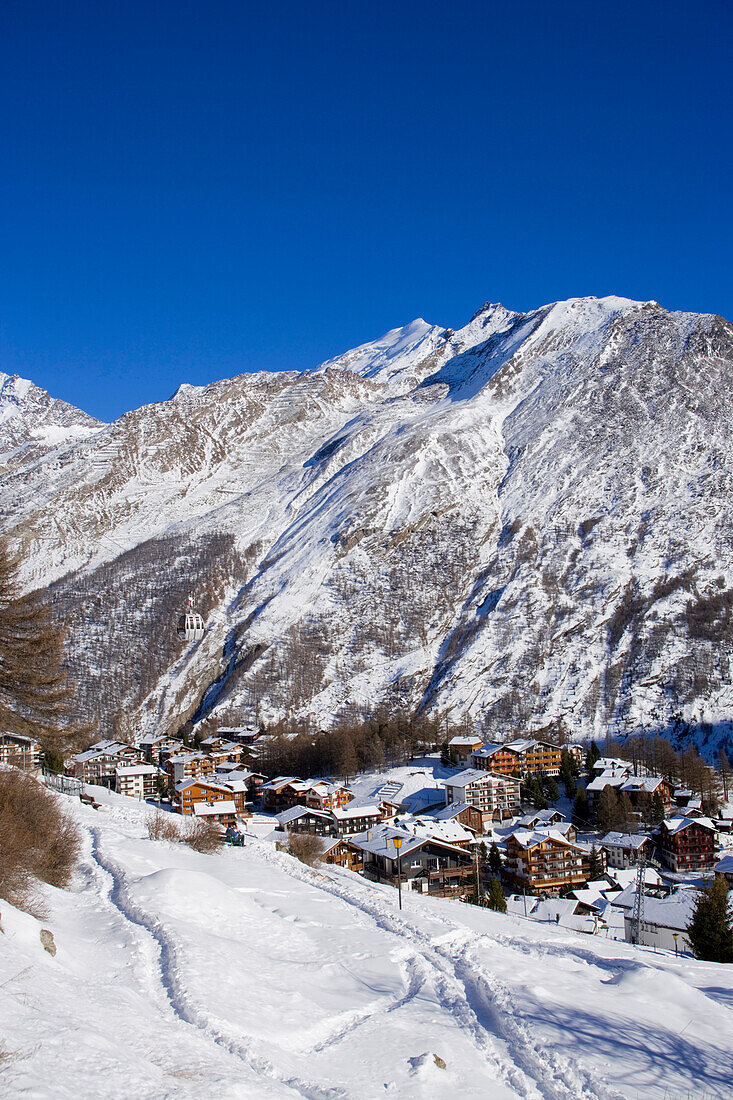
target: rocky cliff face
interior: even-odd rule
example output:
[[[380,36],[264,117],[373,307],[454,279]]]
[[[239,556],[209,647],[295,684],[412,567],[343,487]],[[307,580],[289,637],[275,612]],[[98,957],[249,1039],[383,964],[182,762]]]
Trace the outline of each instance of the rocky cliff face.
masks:
[[[202,388],[182,387],[175,397],[102,426],[76,412],[79,435],[30,447],[20,428],[0,492],[5,529],[25,547],[27,584],[51,583],[57,614],[67,623],[80,712],[99,717],[103,728],[177,727],[192,714],[216,713],[229,722],[308,716],[322,724],[384,704],[469,717],[487,735],[527,732],[561,721],[573,737],[616,735],[641,728],[696,742],[709,756],[733,740],[733,562],[731,425],[733,328],[719,317],[666,312],[660,305],[611,298],[572,300],[522,315],[488,303],[456,333],[418,321],[309,372],[247,375]],[[204,641],[186,648],[174,634],[175,613],[191,592],[208,619]]]

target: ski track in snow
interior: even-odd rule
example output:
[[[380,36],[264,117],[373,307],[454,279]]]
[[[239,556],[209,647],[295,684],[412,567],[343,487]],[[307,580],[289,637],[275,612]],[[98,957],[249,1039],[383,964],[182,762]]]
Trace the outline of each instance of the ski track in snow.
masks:
[[[525,1022],[519,1022],[519,1012],[507,987],[475,959],[475,951],[483,939],[489,947],[489,937],[473,938],[470,946],[463,942],[465,937],[450,920],[431,913],[431,918],[451,930],[437,942],[402,915],[398,916],[388,904],[371,895],[368,886],[359,879],[357,891],[322,871],[310,871],[280,856],[262,849],[264,858],[275,862],[290,875],[326,891],[371,917],[379,928],[408,940],[420,950],[417,958],[437,975],[436,985],[445,1006],[470,1034],[494,1070],[498,1071],[507,1084],[523,1096],[539,1095],[545,1100],[570,1100],[574,1097],[590,1100],[617,1100],[622,1094],[603,1085],[590,1072],[576,1068],[567,1059],[549,1052],[542,1042],[535,1042]],[[514,1063],[499,1056],[491,1039],[492,1034],[508,1046]]]
[[[160,985],[175,1016],[183,1023],[198,1029],[215,1043],[244,1061],[255,1074],[265,1076],[309,1100],[341,1100],[349,1095],[340,1088],[322,1088],[314,1083],[283,1075],[266,1059],[254,1053],[249,1044],[241,1038],[225,1032],[220,1023],[194,1006],[181,981],[177,961],[178,948],[173,937],[160,920],[150,915],[130,897],[125,872],[102,851],[99,828],[91,827],[91,855],[97,866],[108,876],[110,883],[107,896],[111,904],[127,923],[148,934],[157,951],[157,967]]]

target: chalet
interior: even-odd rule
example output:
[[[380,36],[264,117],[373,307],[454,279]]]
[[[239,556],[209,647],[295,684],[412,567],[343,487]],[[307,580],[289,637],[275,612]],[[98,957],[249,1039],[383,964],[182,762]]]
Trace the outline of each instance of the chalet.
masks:
[[[247,756],[245,748],[237,742],[229,741],[224,738],[212,736],[201,741],[198,747],[218,765],[225,762],[242,763]]]
[[[325,841],[322,859],[327,864],[336,865],[358,873],[363,872],[363,860],[361,851],[344,838],[339,838]]]
[[[215,770],[214,763],[211,759],[201,752],[184,752],[169,756],[164,766],[173,785],[177,786],[185,780],[193,778],[201,778],[212,774]]]
[[[615,768],[598,774],[586,785],[586,793],[591,812],[596,813],[598,801],[603,790],[609,787],[613,788],[618,795],[627,794],[634,810],[643,813],[648,811],[652,805],[655,794],[659,794],[665,812],[671,803],[671,787],[665,779],[654,776],[637,776],[624,769]]]
[[[233,792],[222,784],[214,782],[208,779],[193,779],[187,779],[176,785],[175,790],[174,800],[179,806],[181,814],[185,816],[193,814],[195,806],[199,803],[212,803],[225,801],[234,803]]]
[[[335,831],[332,817],[329,812],[313,809],[303,806],[292,806],[278,815],[277,819],[279,827],[287,832],[306,832],[314,835],[332,837]]]
[[[547,776],[559,776],[561,761],[561,748],[548,742],[530,739],[517,739],[505,744],[488,744],[472,753],[468,762],[474,767],[492,772],[497,775],[520,776],[531,773],[537,773]]]
[[[436,896],[456,896],[469,893],[474,887],[475,878],[474,861],[470,853],[446,843],[412,835],[398,826],[381,826],[380,828],[351,838],[350,843],[362,853],[364,876],[374,881],[386,882],[396,886],[398,878],[398,861],[403,886]],[[395,836],[401,838],[402,843],[398,853],[394,843]]]
[[[75,755],[72,759],[71,769],[74,776],[86,783],[106,786],[111,788],[115,785],[116,769],[121,766],[145,763],[138,749],[132,746],[108,740],[104,740],[97,743],[84,752]]]
[[[378,805],[361,805],[355,806],[349,805],[347,806],[333,809],[330,814],[334,824],[335,831],[338,836],[348,836],[365,831],[382,822],[382,814]]]
[[[251,816],[251,811],[249,806],[250,790],[248,781],[245,777],[241,777],[236,773],[229,772],[222,775],[215,773],[209,778],[209,782],[214,782],[219,786],[231,791],[230,796],[234,802],[239,816]]]
[[[279,776],[261,785],[261,790],[264,811],[276,813],[295,805],[304,804],[306,798],[300,789],[302,782],[295,776]]]
[[[10,733],[0,734],[0,764],[11,766],[27,771],[36,771],[40,769],[41,763],[41,750],[40,745],[34,738]]]
[[[587,881],[588,874],[582,863],[587,856],[584,847],[568,840],[557,831],[549,829],[545,831],[531,831],[517,830],[506,837],[506,876],[518,890],[533,894],[555,894],[565,887],[574,887]]]
[[[522,773],[522,757],[520,752],[515,750],[508,745],[494,744],[484,744],[482,747],[471,753],[468,762],[472,768],[493,773],[500,776],[519,777]]]
[[[305,806],[323,810],[331,810],[342,807],[351,801],[353,797],[352,792],[346,787],[340,784],[331,783],[323,780],[308,781],[305,797]]]
[[[517,826],[527,829],[531,829],[544,826],[550,826],[563,821],[563,815],[559,810],[546,809],[537,811],[521,816],[517,822]]]
[[[501,820],[514,815],[520,804],[520,781],[506,776],[492,774],[476,769],[467,769],[444,781],[446,806],[455,802],[469,803],[481,812],[484,820]]]
[[[539,774],[549,777],[559,777],[561,762],[561,748],[549,742],[537,740],[531,740],[527,742],[523,752],[523,772],[528,773]]]
[[[483,833],[484,823],[482,812],[471,804],[463,801],[456,801],[438,810],[434,810],[424,816],[434,818],[439,821],[450,821],[455,820],[465,828],[476,834]]]
[[[156,765],[160,765],[161,761],[161,749],[165,746],[170,745],[174,745],[180,750],[181,746],[181,742],[173,742],[164,734],[148,734],[141,737],[137,742],[137,748],[147,762]]]
[[[716,861],[717,833],[713,822],[708,818],[673,817],[660,823],[657,835],[657,846],[661,861],[673,872],[712,870]]]
[[[195,803],[193,807],[194,819],[208,821],[227,826],[236,825],[237,812],[234,801],[218,800],[212,803],[200,802]]]
[[[160,770],[154,765],[150,764],[121,765],[115,769],[115,789],[118,794],[141,800],[151,799],[157,797],[159,793],[159,782]]]
[[[452,761],[466,764],[471,753],[481,748],[483,744],[483,739],[475,735],[468,736],[454,736],[448,743],[448,748]]]
[[[244,726],[242,727],[220,727],[218,731],[218,735],[232,741],[245,745],[253,744],[260,736],[259,728],[252,726]]]
[[[653,854],[654,843],[648,835],[616,832],[608,832],[598,844],[606,854],[608,865],[615,868],[627,869],[635,865],[641,857],[648,858]]]

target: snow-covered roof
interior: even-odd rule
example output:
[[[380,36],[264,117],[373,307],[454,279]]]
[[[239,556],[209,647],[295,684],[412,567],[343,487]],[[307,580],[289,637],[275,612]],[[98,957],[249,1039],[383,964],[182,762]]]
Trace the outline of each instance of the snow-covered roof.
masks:
[[[136,765],[119,766],[114,769],[117,776],[122,777],[128,776],[157,774],[160,770],[152,764],[140,764]]]
[[[662,823],[662,827],[671,835],[677,834],[690,826],[698,826],[709,829],[714,832],[717,831],[715,825],[711,819],[705,817],[693,818],[681,816],[667,819]]]
[[[327,812],[314,809],[303,806],[294,806],[284,811],[280,814],[276,818],[280,824],[285,825],[306,815],[311,816],[319,817],[326,821],[331,821],[331,815]]]
[[[461,813],[466,809],[470,808],[470,804],[462,801],[454,801],[454,802],[442,808],[426,812],[423,817],[435,819],[437,821],[447,821],[455,819]]]
[[[545,842],[549,839],[569,847],[585,850],[585,846],[578,843],[571,842],[557,829],[551,827],[539,830],[531,830],[517,829],[508,834],[507,839],[511,836],[522,848],[529,849]]]
[[[415,818],[400,822],[400,826],[418,836],[424,836],[442,840],[450,844],[472,843],[475,839],[474,834],[454,820],[439,820],[428,816],[421,818]]]
[[[456,735],[448,742],[449,746],[458,747],[471,747],[482,744],[482,739],[478,735],[470,736]]]
[[[638,851],[647,842],[651,844],[651,837],[641,834],[631,834],[612,831],[606,834],[599,842],[600,846],[616,848],[628,848]]]
[[[530,828],[540,824],[550,824],[557,818],[562,819],[562,815],[560,811],[549,809],[536,811],[535,813],[525,815],[517,819],[517,825],[520,826]]]
[[[721,858],[715,866],[715,872],[721,874],[733,874],[733,854],[727,854]]]
[[[645,896],[643,902],[643,923],[676,930],[685,931],[690,922],[699,891],[696,889],[683,886],[667,897],[659,898]],[[635,886],[629,886],[614,902],[614,907],[626,910],[628,914],[633,908],[636,893]]]
[[[236,807],[234,802],[229,800],[223,800],[213,803],[205,803],[199,802],[194,804],[193,808],[193,812],[196,817],[218,816],[222,814],[231,814],[236,815]]]
[[[381,812],[378,806],[373,804],[355,805],[350,805],[345,807],[335,808],[331,811],[331,815],[338,820],[356,818],[366,816],[375,816],[381,819]]]
[[[219,790],[223,792],[229,790],[221,781],[216,781],[211,775],[206,777],[190,778],[184,780],[177,784],[175,789],[179,793],[192,786],[198,785]]]
[[[444,786],[464,788],[473,783],[489,783],[501,781],[502,777],[498,777],[484,771],[477,769],[466,769],[453,776],[442,781]]]

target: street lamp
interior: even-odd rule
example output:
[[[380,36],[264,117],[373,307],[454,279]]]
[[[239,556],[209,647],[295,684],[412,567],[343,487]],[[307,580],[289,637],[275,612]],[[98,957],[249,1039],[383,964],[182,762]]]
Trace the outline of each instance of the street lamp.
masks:
[[[678,954],[678,933],[673,933],[673,937],[675,944],[675,955],[677,958]]]
[[[398,836],[393,838],[394,845],[397,853],[398,890],[399,906],[400,911],[402,909],[401,892],[401,862],[399,854],[402,843],[402,837]]]

